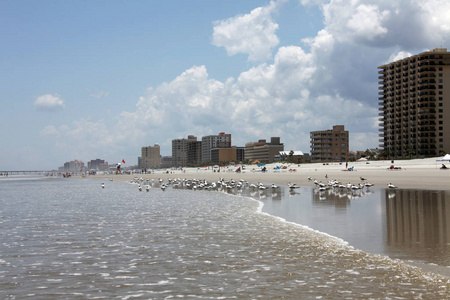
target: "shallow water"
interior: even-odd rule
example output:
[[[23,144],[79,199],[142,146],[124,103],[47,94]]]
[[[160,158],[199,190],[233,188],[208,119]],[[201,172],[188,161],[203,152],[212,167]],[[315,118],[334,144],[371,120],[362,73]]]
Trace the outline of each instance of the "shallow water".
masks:
[[[283,218],[289,221],[304,225],[343,239],[353,246],[366,252],[387,255],[391,257],[450,267],[450,194],[445,191],[403,190],[393,190],[370,188],[354,191],[335,189],[319,192],[314,186],[298,188],[295,193],[289,193],[286,187],[281,192],[285,197],[272,197],[271,192],[259,198],[264,204],[263,211]]]
[[[280,196],[257,195],[262,201],[255,201],[247,197],[220,192],[198,191],[170,188],[163,191],[158,188],[140,192],[135,185],[122,182],[106,182],[103,190],[99,180],[72,179],[20,181],[0,181],[0,245],[2,255],[0,259],[0,299],[21,298],[46,299],[50,298],[151,299],[181,298],[220,299],[269,299],[278,298],[297,299],[414,298],[441,299],[450,297],[449,282],[441,277],[425,273],[396,260],[368,253],[349,246],[340,239],[261,213],[261,203],[265,203],[265,209],[278,207],[277,201],[305,201],[280,190]],[[306,213],[312,219],[327,223],[330,219],[326,211],[333,206],[320,204],[318,213]],[[303,187],[299,195],[314,197],[314,191]]]

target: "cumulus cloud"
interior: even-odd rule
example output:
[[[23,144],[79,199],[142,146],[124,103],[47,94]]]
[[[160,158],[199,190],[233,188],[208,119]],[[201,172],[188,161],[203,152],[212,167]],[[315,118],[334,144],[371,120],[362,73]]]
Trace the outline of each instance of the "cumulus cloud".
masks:
[[[64,100],[57,94],[52,95],[50,94],[47,94],[40,96],[35,100],[34,104],[37,109],[51,111],[63,109],[65,107]]]
[[[408,57],[414,55],[406,51],[400,51],[396,53],[393,53],[385,63],[390,63],[399,60],[401,60]]]
[[[384,21],[389,17],[390,13],[386,10],[380,11],[380,9],[374,5],[368,5],[362,4],[357,6],[355,12],[347,23],[347,28],[349,28],[357,38],[361,39],[365,39],[373,41],[375,38],[385,36],[388,30],[382,25]]]
[[[271,1],[268,6],[255,8],[249,14],[241,15],[231,18],[225,20],[217,21],[213,29],[212,42],[215,46],[222,47],[226,49],[228,55],[243,54],[247,54],[250,61],[263,61],[269,59],[271,56],[273,48],[279,44],[279,40],[275,32],[279,27],[277,23],[273,20],[272,15],[285,0]]]
[[[333,125],[343,124],[350,133],[350,149],[361,150],[378,146],[378,66],[389,60],[402,58],[425,49],[431,49],[448,41],[450,26],[450,5],[448,1],[430,0],[397,1],[379,0],[342,1],[302,0],[305,5],[319,5],[323,13],[324,25],[313,37],[298,36],[303,45],[283,45],[277,48],[279,41],[275,33],[279,27],[273,19],[273,13],[281,2],[270,2],[269,6],[256,8],[249,13],[215,23],[212,41],[214,45],[225,48],[229,55],[240,53],[247,54],[250,61],[258,62],[235,78],[230,78],[222,82],[210,77],[206,65],[192,66],[170,81],[148,89],[145,95],[139,98],[134,111],[123,112],[114,126],[108,126],[102,121],[83,120],[64,128],[46,127],[40,134],[48,138],[58,136],[67,138],[65,149],[69,151],[79,142],[79,151],[96,151],[101,147],[117,154],[124,145],[140,149],[144,144],[161,144],[163,155],[170,155],[171,140],[193,134],[199,137],[224,131],[232,134],[234,145],[242,146],[247,142],[279,135],[287,148],[309,152],[309,131],[331,129]]]

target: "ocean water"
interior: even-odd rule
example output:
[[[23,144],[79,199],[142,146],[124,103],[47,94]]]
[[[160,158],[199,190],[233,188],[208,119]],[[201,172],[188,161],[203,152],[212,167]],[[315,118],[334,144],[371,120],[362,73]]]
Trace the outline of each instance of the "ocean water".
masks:
[[[386,254],[401,252],[401,248],[416,243],[412,235],[416,234],[418,243],[427,233],[417,232],[411,219],[418,218],[417,224],[424,224],[419,209],[414,213],[414,207],[422,205],[419,197],[413,207],[391,199],[412,199],[412,193],[396,191],[393,196],[384,190],[360,191],[361,195],[335,195],[330,192],[320,193],[311,187],[302,187],[292,194],[285,186],[276,191],[256,192],[248,189],[236,193],[200,190],[188,190],[169,186],[164,192],[155,184],[149,192],[138,190],[137,185],[126,182],[106,181],[104,190],[99,179],[72,179],[0,180],[0,299],[170,299],[174,298],[197,299],[439,299],[450,298],[450,284],[447,278],[424,272]],[[381,242],[367,242],[351,233],[341,236],[351,225],[345,225],[345,219],[367,228],[364,234],[380,235]],[[358,216],[364,211],[364,202],[368,212],[378,209],[386,214],[382,221],[361,217],[355,220],[350,216]],[[401,206],[412,213],[399,216]],[[435,215],[425,207],[425,214]],[[410,232],[407,242],[402,237]],[[412,230],[405,229],[408,221]]]

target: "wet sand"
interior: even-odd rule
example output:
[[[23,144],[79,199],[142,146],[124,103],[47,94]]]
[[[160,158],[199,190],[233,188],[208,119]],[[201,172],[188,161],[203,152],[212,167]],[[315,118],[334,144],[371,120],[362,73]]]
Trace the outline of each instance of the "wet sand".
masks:
[[[349,163],[348,168],[353,167],[353,171],[347,171],[344,164],[335,163],[325,164],[320,163],[310,164],[266,164],[267,172],[261,172],[261,168],[250,164],[240,173],[234,172],[238,167],[220,167],[220,173],[211,168],[185,168],[181,170],[158,170],[148,174],[110,175],[103,175],[87,176],[94,178],[105,178],[105,180],[122,180],[127,181],[136,178],[161,179],[166,180],[170,178],[203,179],[209,181],[215,181],[221,178],[238,180],[242,179],[254,183],[258,182],[284,184],[291,182],[300,185],[314,185],[314,180],[325,182],[332,179],[345,183],[357,184],[363,182],[368,182],[379,188],[386,188],[390,182],[400,189],[441,190],[450,191],[450,169],[440,170],[442,163],[446,163],[450,168],[450,163],[435,161],[439,158],[429,158],[403,161],[395,161],[394,166],[398,169],[390,170],[391,161],[377,161]],[[422,263],[414,261],[405,261],[411,265],[426,271],[450,277],[450,267]],[[275,170],[276,166],[281,167],[285,165],[286,169]],[[361,180],[362,176],[366,180]]]

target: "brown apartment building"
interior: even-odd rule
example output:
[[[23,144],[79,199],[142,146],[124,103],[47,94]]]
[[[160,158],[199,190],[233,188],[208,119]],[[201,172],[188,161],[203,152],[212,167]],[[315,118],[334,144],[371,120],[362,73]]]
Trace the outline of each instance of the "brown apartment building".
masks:
[[[327,162],[338,161],[343,162],[348,161],[349,145],[349,132],[344,130],[344,125],[335,125],[332,130],[316,131],[310,132],[311,148],[311,162]]]
[[[384,65],[378,67],[379,71],[379,97],[380,145],[388,156],[394,158],[426,157],[437,156],[450,152],[450,52],[445,48],[439,48],[428,51]]]

